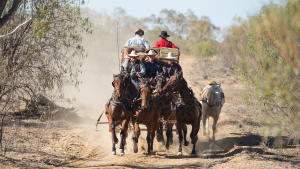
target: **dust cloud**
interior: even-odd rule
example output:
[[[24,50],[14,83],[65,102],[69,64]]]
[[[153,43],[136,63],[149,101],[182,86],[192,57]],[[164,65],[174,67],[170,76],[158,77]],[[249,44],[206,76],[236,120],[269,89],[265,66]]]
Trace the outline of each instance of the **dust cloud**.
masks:
[[[105,48],[107,44],[103,45],[96,39],[102,37],[98,35],[92,34],[86,36],[83,43],[85,49],[87,54],[87,58],[83,61],[82,73],[80,76],[80,85],[77,89],[73,88],[69,88],[65,90],[65,95],[73,100],[73,104],[78,110],[78,114],[82,117],[89,119],[93,119],[96,121],[100,114],[104,109],[104,105],[111,96],[113,88],[111,84],[113,74],[119,73],[119,67],[118,50],[116,46],[112,41],[108,42],[111,46],[110,48]]]
[[[74,130],[71,130],[85,139],[87,143],[100,148],[98,150],[102,153],[107,153],[111,152],[111,139],[107,124],[102,124],[98,126],[98,130],[96,132],[96,122],[100,114],[104,111],[104,107],[109,98],[111,97],[113,90],[112,84],[113,74],[118,74],[120,71],[119,57],[121,56],[120,51],[126,39],[119,40],[114,32],[110,36],[94,28],[93,34],[85,35],[83,39],[83,45],[87,55],[83,63],[82,69],[82,73],[79,78],[81,82],[78,88],[70,87],[65,88],[64,94],[65,98],[72,100],[71,105],[73,107],[77,110],[76,112],[81,118],[80,122],[73,123]],[[102,122],[106,122],[107,120],[104,114],[101,119]],[[126,38],[132,36],[128,32],[128,36],[125,36]],[[118,51],[118,45],[120,49]]]

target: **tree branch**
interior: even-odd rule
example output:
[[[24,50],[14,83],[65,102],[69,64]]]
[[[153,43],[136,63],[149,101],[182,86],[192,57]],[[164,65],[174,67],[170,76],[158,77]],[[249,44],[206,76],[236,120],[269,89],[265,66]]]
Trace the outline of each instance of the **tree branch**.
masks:
[[[14,14],[17,10],[22,0],[14,0],[12,5],[8,12],[0,18],[0,28],[3,27],[3,26]],[[1,8],[3,6],[0,6],[0,10]]]
[[[1,0],[0,3],[0,18],[2,16],[3,10],[4,10],[6,5],[8,1],[9,0]]]

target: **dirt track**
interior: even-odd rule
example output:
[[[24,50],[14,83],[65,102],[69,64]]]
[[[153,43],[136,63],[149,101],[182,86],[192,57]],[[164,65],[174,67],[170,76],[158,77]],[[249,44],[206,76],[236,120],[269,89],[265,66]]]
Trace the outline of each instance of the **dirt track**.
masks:
[[[145,155],[146,140],[144,135],[142,135],[139,142],[139,153],[135,154],[132,151],[132,144],[129,136],[127,140],[126,154],[123,156],[118,155],[114,156],[110,154],[111,144],[107,126],[100,126],[99,131],[95,131],[94,121],[90,121],[84,122],[80,125],[64,126],[57,129],[50,127],[46,129],[49,137],[41,139],[47,140],[41,147],[39,152],[7,152],[7,157],[1,157],[0,168],[7,167],[35,167],[54,168],[52,167],[65,168],[201,168],[199,167],[208,168],[295,168],[300,167],[300,150],[299,146],[291,146],[281,150],[271,149],[261,144],[262,140],[261,136],[256,135],[256,130],[258,125],[254,120],[251,110],[245,106],[240,95],[244,89],[242,85],[231,70],[212,66],[213,60],[208,61],[205,63],[198,63],[193,57],[183,56],[181,64],[184,71],[184,76],[198,97],[201,89],[212,80],[214,80],[221,83],[226,97],[226,102],[222,110],[217,127],[216,142],[212,142],[206,137],[202,136],[202,124],[199,134],[198,132],[199,140],[197,145],[198,157],[190,157],[191,145],[184,148],[184,156],[180,157],[176,156],[178,147],[177,140],[177,136],[174,132],[174,143],[171,145],[170,150],[166,150],[160,143],[154,142],[154,155]]]

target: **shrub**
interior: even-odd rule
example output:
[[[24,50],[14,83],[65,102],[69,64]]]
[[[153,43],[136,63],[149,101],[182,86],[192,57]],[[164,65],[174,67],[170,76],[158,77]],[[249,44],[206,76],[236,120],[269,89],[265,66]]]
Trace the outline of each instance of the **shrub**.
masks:
[[[256,92],[255,95],[262,109],[259,118],[264,123],[264,131],[266,135],[287,135],[293,138],[300,138],[300,73],[300,52],[299,48],[300,40],[300,36],[299,32],[300,28],[299,20],[300,16],[300,1],[289,0],[285,5],[277,5],[271,4],[262,8],[261,12],[256,16],[249,17],[247,23],[247,36],[246,43],[242,43],[236,44],[239,55],[241,60],[240,65],[241,74],[248,83],[250,87],[254,88]]]

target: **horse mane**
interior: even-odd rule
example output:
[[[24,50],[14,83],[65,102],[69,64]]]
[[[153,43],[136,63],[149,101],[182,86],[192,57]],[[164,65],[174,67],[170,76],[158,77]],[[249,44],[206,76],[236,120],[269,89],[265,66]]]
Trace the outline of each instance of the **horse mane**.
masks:
[[[210,87],[210,89],[209,87],[206,95],[207,99],[207,103],[210,104],[214,103],[213,102],[214,97],[212,97],[212,92],[213,94],[212,87]]]
[[[194,97],[194,93],[191,87],[189,87],[189,90],[192,97]]]

